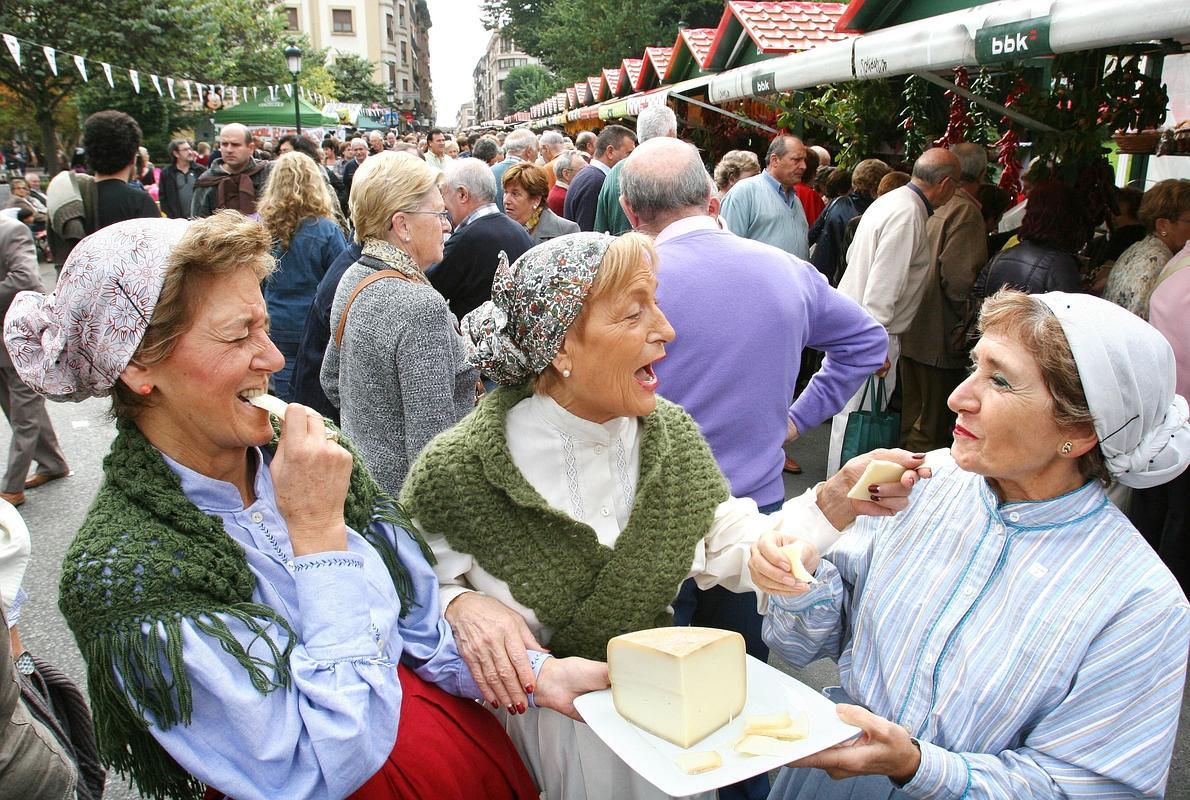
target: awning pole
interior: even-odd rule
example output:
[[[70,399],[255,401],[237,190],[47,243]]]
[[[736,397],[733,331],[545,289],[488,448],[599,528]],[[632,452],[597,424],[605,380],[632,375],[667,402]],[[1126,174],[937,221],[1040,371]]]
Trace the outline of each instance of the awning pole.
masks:
[[[1029,128],[1043,132],[1056,133],[1057,129],[1026,115],[983,97],[976,95],[969,90],[958,85],[934,73],[924,71],[911,73],[914,75],[957,94],[968,100],[988,108]]]
[[[772,134],[777,134],[778,130],[746,117],[729,112],[723,109],[677,93],[672,93],[668,96],[673,99],[678,99],[691,104],[716,112],[734,119],[738,121],[761,129]]]

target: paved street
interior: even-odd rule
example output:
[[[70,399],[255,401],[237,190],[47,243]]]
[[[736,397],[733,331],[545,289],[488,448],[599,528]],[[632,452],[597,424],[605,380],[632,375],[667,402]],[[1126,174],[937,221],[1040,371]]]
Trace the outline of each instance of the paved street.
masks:
[[[29,648],[62,667],[81,684],[85,682],[82,663],[72,638],[57,609],[58,568],[63,554],[73,537],[101,481],[101,463],[115,432],[112,424],[106,417],[107,401],[91,400],[78,404],[47,404],[60,440],[74,471],[74,476],[28,492],[28,501],[20,510],[29,527],[34,547],[33,559],[23,584],[31,596],[21,623],[22,635]],[[799,477],[786,476],[787,494],[792,495],[822,479],[829,425],[809,432],[790,450],[807,471]],[[1183,703],[1181,729],[1167,798],[1190,798],[1190,747],[1187,743],[1187,704]],[[817,688],[837,682],[837,674],[831,662],[821,661],[800,673],[781,666]],[[140,797],[117,777],[109,782],[107,797],[116,800],[135,800]],[[6,424],[0,422],[0,441],[6,449],[9,432]],[[53,270],[43,271],[49,284]]]

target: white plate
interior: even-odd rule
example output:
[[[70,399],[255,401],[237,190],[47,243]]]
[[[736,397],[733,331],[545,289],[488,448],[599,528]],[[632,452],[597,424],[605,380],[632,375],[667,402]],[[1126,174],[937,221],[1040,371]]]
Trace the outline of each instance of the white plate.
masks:
[[[639,728],[616,712],[610,689],[583,695],[575,700],[575,707],[589,726],[630,768],[667,794],[679,797],[709,791],[744,780],[845,741],[860,733],[859,729],[841,722],[835,713],[835,704],[810,687],[749,655],[746,663],[748,687],[747,699],[741,716],[685,750]],[[806,739],[785,743],[787,749],[778,755],[746,757],[733,752],[732,745],[743,734],[744,716],[773,713],[799,708],[806,712],[809,722],[809,735]],[[680,752],[716,750],[724,762],[719,769],[695,775],[687,775],[672,760]]]

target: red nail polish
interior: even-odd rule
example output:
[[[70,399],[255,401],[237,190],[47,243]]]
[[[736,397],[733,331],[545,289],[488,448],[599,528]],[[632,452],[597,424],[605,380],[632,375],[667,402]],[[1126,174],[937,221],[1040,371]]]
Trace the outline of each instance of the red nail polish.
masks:
[[[877,484],[873,484],[868,487],[870,494],[879,494],[879,487]]]
[[[877,495],[875,494],[871,494],[870,496],[870,500],[874,502],[880,502],[881,498]]]
[[[519,714],[523,714],[527,712],[527,707],[525,703],[517,703],[517,710]]]
[[[508,705],[510,706],[507,706],[507,711],[509,714],[513,714],[517,713],[516,711],[516,707],[512,705]]]
[[[925,454],[914,454],[913,457],[915,459],[923,459],[925,458]]]
[[[498,703],[495,701],[490,701],[490,703],[493,708],[494,709],[498,709],[499,707]]]
[[[533,684],[528,684],[524,686],[525,694],[531,694],[534,692],[535,688]]]

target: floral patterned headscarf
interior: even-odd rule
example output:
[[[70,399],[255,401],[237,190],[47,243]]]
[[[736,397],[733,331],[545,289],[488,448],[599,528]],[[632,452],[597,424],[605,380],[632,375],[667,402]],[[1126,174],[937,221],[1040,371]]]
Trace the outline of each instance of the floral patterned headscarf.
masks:
[[[494,381],[506,385],[518,384],[541,373],[551,362],[560,349],[567,331],[577,318],[590,291],[602,260],[615,238],[605,234],[586,232],[557,237],[529,250],[510,266],[505,254],[501,253],[492,288],[492,299],[467,314],[461,324],[470,364]]]
[[[31,290],[17,294],[4,320],[3,335],[5,345],[22,380],[39,393],[56,400],[76,402],[109,393],[140,344],[160,296],[169,256],[190,225],[182,220],[151,218],[130,220],[108,226],[80,241],[67,259],[54,292],[48,296]]]

